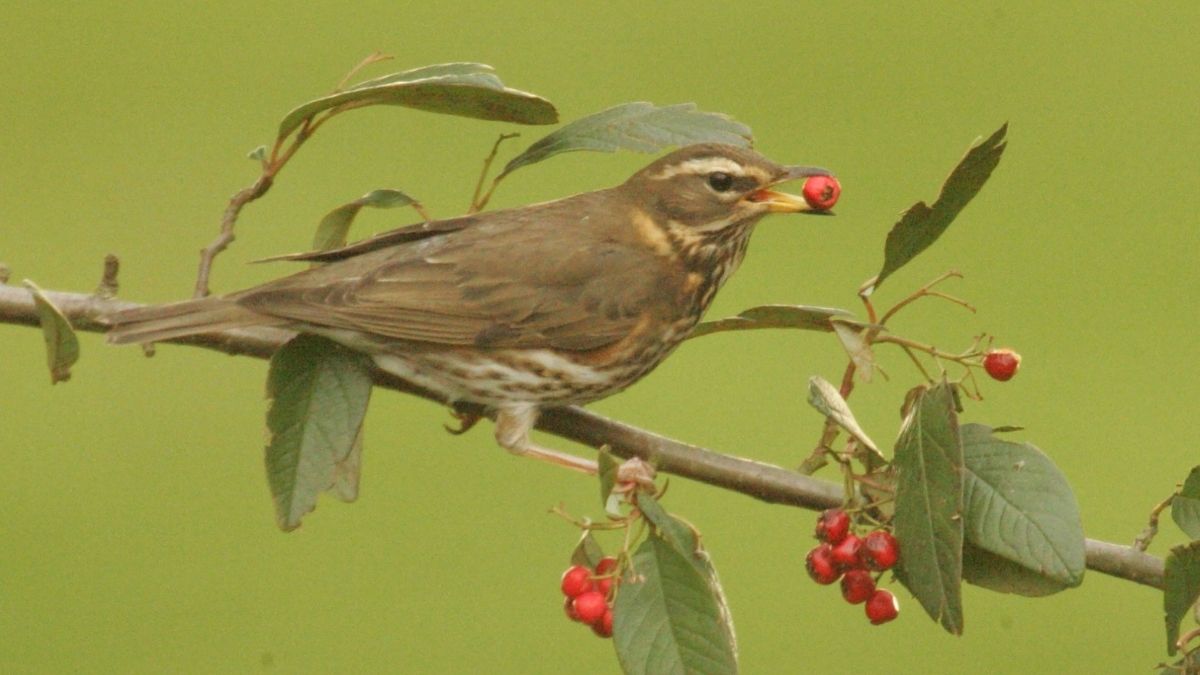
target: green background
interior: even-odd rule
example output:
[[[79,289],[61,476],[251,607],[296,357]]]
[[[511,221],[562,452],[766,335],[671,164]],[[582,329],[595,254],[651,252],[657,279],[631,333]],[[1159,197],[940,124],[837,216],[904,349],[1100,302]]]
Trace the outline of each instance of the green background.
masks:
[[[1009,384],[986,383],[986,402],[969,406],[965,420],[1018,425],[1071,477],[1089,536],[1127,544],[1142,529],[1149,510],[1199,461],[1196,313],[1200,155],[1200,6],[1195,3],[928,3],[657,3],[610,1],[587,11],[566,3],[5,3],[0,74],[0,260],[48,289],[91,290],[108,251],[122,256],[122,297],[163,302],[190,294],[198,249],[212,238],[227,197],[256,176],[244,153],[269,140],[284,111],[331,88],[349,67],[375,49],[397,56],[368,75],[437,62],[474,59],[495,65],[508,84],[547,96],[567,120],[628,100],[696,103],[751,125],[761,151],[781,162],[822,164],[837,171],[846,189],[836,219],[771,218],[760,226],[744,266],[717,300],[712,318],[771,301],[858,308],[854,291],[881,263],[882,240],[898,213],[918,199],[929,199],[970,141],[1010,121],[1010,148],[991,182],[938,244],[890,280],[877,297],[886,304],[950,267],[967,276],[946,289],[977,304],[976,316],[936,300],[919,304],[894,327],[905,335],[957,350],[986,330],[1025,355],[1024,370]],[[463,438],[444,434],[445,410],[391,392],[376,392],[368,419],[363,497],[350,507],[325,499],[297,533],[276,530],[262,467],[265,363],[164,345],[153,360],[86,335],[73,381],[50,388],[37,331],[0,325],[0,670],[7,672],[614,672],[611,645],[563,619],[557,585],[576,533],[546,510],[561,501],[571,512],[600,515],[593,481],[509,456],[494,445],[487,423]],[[1150,589],[1091,573],[1077,590],[1035,600],[965,588],[966,634],[951,638],[929,621],[903,589],[901,620],[880,629],[802,573],[814,515],[675,479],[666,506],[701,527],[731,599],[745,672],[1144,672],[1164,656],[1160,596]],[[216,263],[214,289],[232,291],[285,271],[244,262],[305,247],[321,214],[376,187],[398,187],[422,198],[436,217],[461,213],[489,143],[512,126],[381,107],[353,112],[325,127],[284,172],[268,197],[245,210],[235,245]],[[839,377],[845,356],[826,334],[767,331],[709,337],[686,346],[642,384],[591,408],[624,421],[726,452],[792,466],[810,451],[822,421],[803,401],[808,376]],[[620,182],[648,157],[576,153],[516,173],[498,193],[494,207],[540,201]],[[894,437],[900,399],[917,377],[901,353],[880,350],[892,380],[861,388],[851,400],[868,432],[884,443]],[[410,213],[382,212],[364,217],[359,236],[410,221]],[[1169,524],[1153,551],[1183,539]],[[522,143],[545,132],[526,127]]]

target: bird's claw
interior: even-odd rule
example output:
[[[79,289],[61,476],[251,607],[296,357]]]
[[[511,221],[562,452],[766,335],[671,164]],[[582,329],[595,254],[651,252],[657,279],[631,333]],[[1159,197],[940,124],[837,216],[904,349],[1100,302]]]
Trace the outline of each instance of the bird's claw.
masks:
[[[451,410],[451,414],[456,420],[458,424],[457,428],[448,424],[442,424],[447,432],[453,435],[461,435],[465,433],[475,426],[482,418],[482,416],[457,410]]]

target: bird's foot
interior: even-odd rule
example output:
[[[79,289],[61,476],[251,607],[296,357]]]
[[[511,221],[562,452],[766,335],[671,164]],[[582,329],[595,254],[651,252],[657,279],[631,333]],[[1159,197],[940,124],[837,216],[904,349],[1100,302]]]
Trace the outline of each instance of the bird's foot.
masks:
[[[531,404],[499,409],[496,416],[495,437],[499,445],[514,454],[535,459],[591,475],[598,474],[598,466],[596,462],[533,444],[529,438],[529,434],[535,423],[539,414],[539,409]]]
[[[447,432],[453,435],[461,435],[465,433],[475,426],[482,418],[482,416],[475,414],[454,409],[451,409],[451,415],[456,419],[458,426],[456,427],[446,424],[443,425]]]

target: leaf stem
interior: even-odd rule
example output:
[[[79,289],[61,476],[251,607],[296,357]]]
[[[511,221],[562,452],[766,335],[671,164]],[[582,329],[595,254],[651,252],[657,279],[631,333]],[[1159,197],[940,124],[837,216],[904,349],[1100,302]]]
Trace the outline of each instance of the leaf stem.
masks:
[[[468,213],[478,213],[489,201],[503,173],[494,179],[489,190],[481,198],[481,194],[485,180],[497,155],[500,146],[504,141],[521,136],[519,133],[499,134],[490,152],[483,161],[483,166],[472,197]]]

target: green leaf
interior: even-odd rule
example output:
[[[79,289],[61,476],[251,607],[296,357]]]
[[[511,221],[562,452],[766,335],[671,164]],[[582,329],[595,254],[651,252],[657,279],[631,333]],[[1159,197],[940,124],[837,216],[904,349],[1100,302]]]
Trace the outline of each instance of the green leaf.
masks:
[[[704,142],[716,142],[748,148],[752,142],[752,132],[748,127],[721,114],[698,111],[695,104],[689,103],[660,107],[648,102],[633,102],[615,106],[577,120],[542,138],[508,163],[495,181],[498,181],[517,169],[536,163],[560,153],[584,150],[614,152],[621,149],[642,152],[656,152],[666,148]]]
[[[742,312],[736,316],[698,324],[689,335],[689,339],[719,332],[771,328],[793,328],[829,332],[833,331],[832,319],[836,317],[849,317],[850,313],[842,309],[795,305],[766,305],[751,308]]]
[[[866,285],[862,295],[870,295],[886,278],[906,264],[927,248],[942,234],[982,187],[998,164],[1006,146],[1005,139],[1007,128],[1006,123],[984,141],[973,146],[949,175],[932,207],[921,201],[909,208],[888,234],[885,246],[885,259],[882,269],[874,279]]]
[[[737,673],[736,644],[727,606],[714,571],[690,528],[668,516],[675,524],[653,530],[635,552],[620,584],[614,607],[614,643],[623,671],[628,674],[697,673],[717,675]],[[675,540],[677,536],[684,536],[686,541]],[[640,506],[644,495],[639,495]]]
[[[248,154],[247,158],[253,161],[261,162],[265,160],[267,150],[265,145],[260,145]]]
[[[1071,587],[1072,585],[1061,583],[1029,569],[1017,563],[976,546],[969,541],[964,542],[963,555],[963,580],[975,585],[998,592],[1011,593],[1028,597],[1039,597],[1053,594]]]
[[[595,539],[589,530],[584,530],[579,542],[573,552],[571,558],[572,565],[581,565],[586,567],[593,568],[597,565],[604,556],[604,552]]]
[[[598,475],[600,483],[600,490],[601,502],[607,513],[619,516],[619,495],[615,495],[613,491],[616,486],[620,467],[620,462],[607,451],[607,446],[601,448],[598,454]]]
[[[416,200],[402,191],[390,189],[377,189],[331,211],[321,220],[313,240],[313,250],[329,250],[346,246],[348,232],[356,216],[363,207],[384,208],[392,208],[417,204]]]
[[[32,295],[43,334],[48,366],[52,384],[69,380],[71,376],[70,367],[79,360],[80,349],[78,339],[69,321],[55,305],[48,299],[34,282],[27,279],[22,282]]]
[[[290,111],[281,122],[278,133],[280,139],[287,137],[308,119],[321,112],[341,106],[360,107],[371,105],[398,105],[438,113],[456,115],[480,119],[526,124],[552,124],[558,121],[557,111],[549,101],[533,94],[505,87],[489,65],[475,63],[452,63],[424,67],[372,79],[304,104]]]
[[[941,384],[919,394],[901,430],[896,446],[893,464],[897,473],[894,525],[903,553],[896,575],[933,618],[952,634],[961,634],[963,627],[961,596],[963,534],[963,452],[958,430],[952,385]]]
[[[966,540],[974,546],[1013,563],[1046,580],[1060,589],[1077,586],[1082,582],[1085,569],[1085,539],[1077,503],[1066,478],[1046,455],[1031,444],[1006,441],[995,437],[988,426],[969,423],[960,429],[965,464],[967,469],[964,485],[964,523]]]
[[[1172,548],[1165,562],[1164,585],[1164,597],[1163,601],[1168,647],[1168,653],[1174,655],[1177,650],[1176,643],[1179,638],[1181,621],[1200,597],[1200,542],[1193,543]]]
[[[808,400],[809,404],[825,416],[833,421],[877,456],[882,459],[877,446],[861,427],[854,416],[848,404],[833,385],[819,376],[812,376],[809,381],[809,389]]]
[[[278,526],[285,531],[298,527],[303,516],[314,509],[319,492],[334,489],[343,498],[350,495],[350,476],[357,493],[357,470],[361,448],[361,429],[372,386],[368,361],[365,357],[324,338],[302,334],[281,347],[271,358],[266,391],[270,402],[267,418],[269,438],[266,450],[266,464],[269,484],[276,507]]]
[[[1192,469],[1178,494],[1173,497],[1171,503],[1171,517],[1180,529],[1193,540],[1200,539],[1200,465]]]

